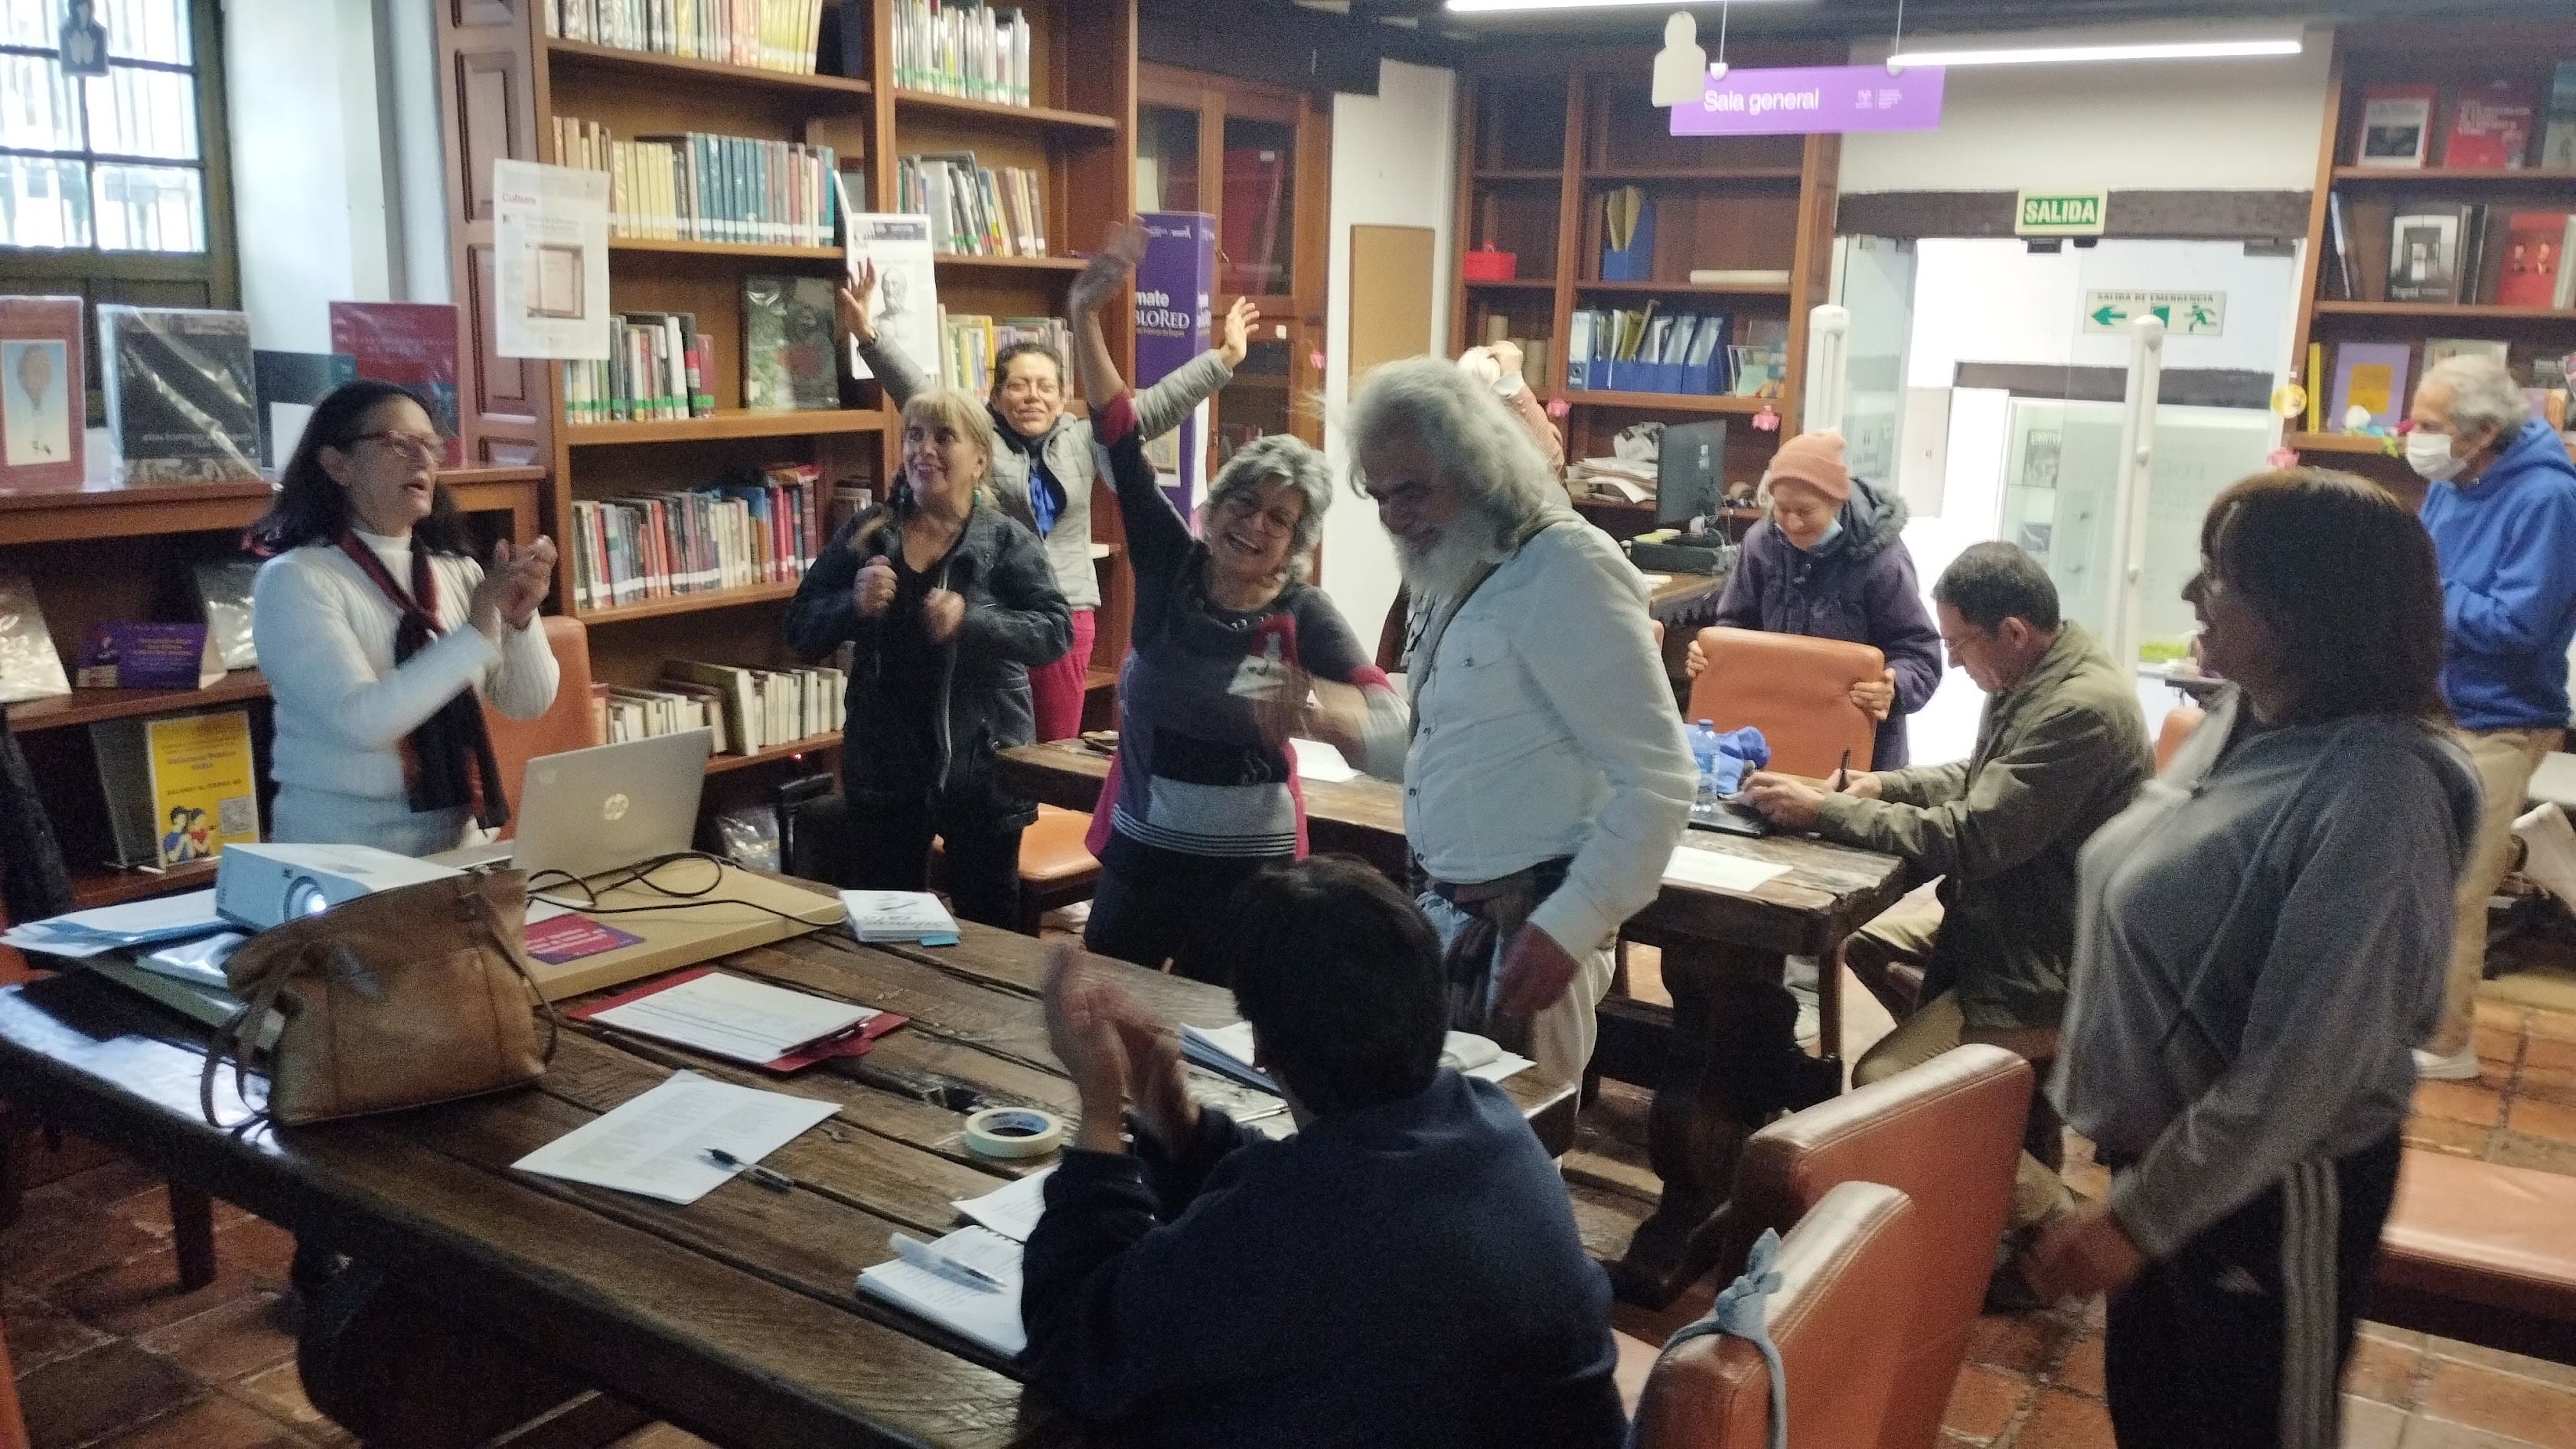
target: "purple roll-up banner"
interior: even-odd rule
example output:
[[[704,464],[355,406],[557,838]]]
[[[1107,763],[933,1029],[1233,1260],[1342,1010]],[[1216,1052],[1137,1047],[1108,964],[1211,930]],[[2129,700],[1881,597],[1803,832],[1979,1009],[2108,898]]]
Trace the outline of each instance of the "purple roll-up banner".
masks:
[[[1936,129],[1941,119],[1944,73],[1942,67],[1910,67],[1892,74],[1884,64],[1830,67],[1735,69],[1705,78],[1700,98],[1671,107],[1670,134],[1712,136],[1837,133]]]
[[[1210,345],[1215,267],[1215,220],[1205,213],[1146,213],[1141,216],[1146,238],[1145,251],[1135,275],[1133,386],[1141,390],[1179,370]],[[1146,441],[1146,455],[1155,465],[1163,490],[1194,530],[1204,481],[1204,410],[1195,408],[1172,434]]]

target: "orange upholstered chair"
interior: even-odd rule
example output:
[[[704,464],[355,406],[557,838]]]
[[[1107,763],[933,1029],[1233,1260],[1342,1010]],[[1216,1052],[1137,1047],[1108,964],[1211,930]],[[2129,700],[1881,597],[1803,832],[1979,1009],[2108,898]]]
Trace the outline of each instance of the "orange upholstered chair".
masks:
[[[2205,710],[2195,705],[2180,705],[2168,712],[2161,723],[2154,749],[2154,761],[2159,774],[2168,766],[2183,744],[2205,718]]]
[[[16,1375],[4,1342],[0,1340],[0,1449],[29,1449],[30,1440],[15,1386]]]
[[[1978,1313],[2006,1221],[2033,1081],[2031,1065],[2000,1047],[1967,1044],[1923,1064],[1776,1121],[1748,1138],[1737,1166],[1729,1210],[1729,1250],[1720,1267],[1721,1281],[1741,1270],[1744,1250],[1762,1229],[1796,1225],[1840,1184],[1862,1181],[1889,1185],[1912,1199],[1918,1226],[1901,1267],[1878,1279],[1883,1312],[1902,1320],[1884,1426],[1873,1442],[1881,1449],[1932,1449]],[[1870,1438],[1842,1441],[1864,1447]]]
[[[1848,696],[1852,685],[1881,678],[1885,669],[1883,652],[1871,646],[1790,634],[1711,626],[1697,636],[1708,665],[1693,684],[1687,719],[1708,719],[1721,731],[1750,726],[1760,729],[1771,752],[1770,769],[1818,778],[1834,773],[1848,748],[1852,770],[1870,768],[1876,725]]]
[[[544,617],[542,627],[558,665],[559,681],[554,701],[547,710],[532,720],[509,719],[485,704],[484,712],[513,821],[499,833],[505,839],[514,832],[526,763],[533,758],[600,744],[591,704],[592,677],[585,625],[575,618],[559,615]]]
[[[1852,1181],[1833,1188],[1784,1236],[1774,1267],[1782,1282],[1765,1303],[1765,1327],[1782,1360],[1790,1449],[1851,1449],[1877,1442],[1908,1323],[1889,1295],[1911,1277],[1910,1260],[1920,1247],[1921,1215],[1904,1193],[1881,1185]],[[1643,1449],[1758,1449],[1769,1441],[1770,1385],[1769,1367],[1751,1341],[1711,1333],[1688,1341],[1654,1364],[1636,1408],[1637,1443]]]

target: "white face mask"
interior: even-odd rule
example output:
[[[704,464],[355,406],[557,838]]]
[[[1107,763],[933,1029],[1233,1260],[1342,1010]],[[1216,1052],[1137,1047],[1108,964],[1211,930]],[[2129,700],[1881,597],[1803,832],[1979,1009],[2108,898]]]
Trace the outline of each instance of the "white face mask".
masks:
[[[2405,449],[2407,461],[2416,473],[2430,481],[2441,482],[2453,480],[2464,470],[2466,460],[2452,455],[2452,437],[2446,434],[2418,430],[2407,434]]]

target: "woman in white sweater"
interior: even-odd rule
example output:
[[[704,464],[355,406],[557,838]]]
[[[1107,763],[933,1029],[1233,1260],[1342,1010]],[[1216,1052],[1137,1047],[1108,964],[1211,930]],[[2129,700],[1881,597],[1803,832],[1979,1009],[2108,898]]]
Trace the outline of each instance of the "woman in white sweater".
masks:
[[[254,639],[274,704],[272,838],[281,842],[365,844],[416,857],[476,842],[507,819],[502,787],[479,705],[485,699],[512,719],[540,715],[553,701],[559,671],[535,617],[553,578],[556,550],[545,537],[524,548],[498,543],[489,573],[473,559],[463,523],[435,478],[443,441],[417,396],[395,384],[361,380],[340,388],[317,405],[284,475],[277,501],[248,534],[253,551],[271,556],[257,573],[252,606]]]

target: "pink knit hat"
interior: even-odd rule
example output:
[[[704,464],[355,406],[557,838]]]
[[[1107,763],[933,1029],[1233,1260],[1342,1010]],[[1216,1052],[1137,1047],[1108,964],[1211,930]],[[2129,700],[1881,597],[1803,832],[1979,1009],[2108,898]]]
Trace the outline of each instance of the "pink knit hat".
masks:
[[[1781,444],[1765,476],[1769,482],[1795,481],[1817,490],[1838,506],[1849,499],[1851,488],[1850,472],[1843,458],[1844,439],[1833,431],[1800,434]]]

